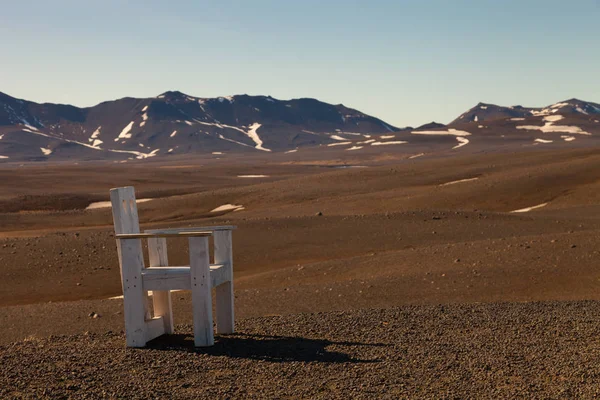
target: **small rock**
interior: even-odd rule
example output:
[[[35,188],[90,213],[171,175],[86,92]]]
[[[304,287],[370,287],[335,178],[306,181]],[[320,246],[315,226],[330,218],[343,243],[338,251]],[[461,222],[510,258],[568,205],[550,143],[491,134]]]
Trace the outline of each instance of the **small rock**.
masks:
[[[320,212],[318,212],[314,215],[318,216],[322,216],[323,215],[322,212],[318,211]]]

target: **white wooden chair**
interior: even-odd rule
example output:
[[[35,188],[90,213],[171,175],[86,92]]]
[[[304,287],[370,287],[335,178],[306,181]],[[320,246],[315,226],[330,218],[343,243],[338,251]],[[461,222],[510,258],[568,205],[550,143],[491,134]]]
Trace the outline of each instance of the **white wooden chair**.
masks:
[[[124,302],[124,310],[126,341],[128,347],[144,347],[147,342],[161,335],[173,333],[173,320],[170,290],[192,290],[194,338],[195,346],[210,346],[214,343],[211,288],[216,287],[216,317],[217,333],[226,334],[234,332],[233,264],[232,255],[232,234],[233,226],[222,226],[179,229],[151,230],[140,233],[139,222],[134,187],[115,188],[110,190],[114,224],[121,274]],[[169,266],[167,255],[167,237],[188,237],[190,266]],[[141,239],[148,239],[149,257],[149,268],[145,267]],[[214,265],[209,262],[209,238],[214,235]],[[152,292],[153,316],[149,307],[148,292]]]

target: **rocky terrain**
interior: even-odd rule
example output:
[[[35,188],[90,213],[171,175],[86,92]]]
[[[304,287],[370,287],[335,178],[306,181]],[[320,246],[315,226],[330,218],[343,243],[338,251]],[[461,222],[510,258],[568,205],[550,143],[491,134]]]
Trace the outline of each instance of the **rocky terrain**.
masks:
[[[179,334],[160,338],[150,343],[148,349],[124,349],[124,335],[117,332],[34,338],[0,348],[0,398],[173,398],[177,399],[216,398],[272,398],[393,399],[432,398],[443,399],[466,398],[494,399],[503,398],[596,398],[599,394],[598,385],[600,346],[597,318],[600,311],[600,302],[503,303],[478,305],[409,306],[385,310],[362,310],[255,318],[238,321],[238,334],[218,337],[215,346],[195,350],[190,326],[177,326]]]

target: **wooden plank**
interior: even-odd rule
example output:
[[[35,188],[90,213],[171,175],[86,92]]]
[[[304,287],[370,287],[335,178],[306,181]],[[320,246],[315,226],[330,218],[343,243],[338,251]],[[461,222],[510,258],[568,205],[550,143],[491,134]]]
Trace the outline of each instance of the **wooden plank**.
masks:
[[[143,272],[143,285],[145,290],[153,291],[180,290],[191,290],[191,273],[189,267],[155,267],[153,268],[146,268]]]
[[[168,334],[172,334],[174,331],[172,304],[170,289],[162,291],[152,291],[152,295],[154,315],[158,317],[161,317],[164,324],[164,333]],[[166,238],[150,238],[148,241],[150,267],[168,266],[167,243]]]
[[[222,334],[229,334],[234,333],[234,301],[233,278],[232,234],[231,230],[223,230],[214,233],[215,264],[224,264],[223,271],[223,279],[216,287],[216,313],[217,333]]]
[[[212,306],[209,257],[208,237],[189,237],[189,249],[193,311],[194,337],[195,346],[199,347],[206,346],[210,346],[214,344],[214,338],[212,312]]]
[[[146,342],[152,340],[161,335],[165,334],[165,325],[162,317],[156,317],[146,321]]]
[[[134,188],[132,187],[123,187],[121,188],[111,189],[110,194],[111,199],[113,220],[114,222],[115,234],[139,234],[140,230],[139,225],[137,207]],[[145,292],[144,297],[144,305],[146,317],[151,319],[148,295]],[[123,267],[123,265],[120,258],[120,266]]]
[[[230,270],[226,264],[211,264],[210,271],[211,285],[212,289],[218,287],[231,280],[230,275]]]
[[[209,226],[201,227],[179,228],[156,229],[146,230],[143,232],[148,233],[155,233],[153,234],[162,233],[176,233],[206,231],[211,232],[225,230],[234,230],[238,228],[235,226],[228,225],[226,226]]]
[[[149,267],[153,267],[168,266],[168,260],[167,243],[166,238],[155,238],[157,237],[148,239],[149,263]]]
[[[127,239],[160,238],[165,238],[188,237],[208,237],[212,235],[212,232],[208,232],[206,231],[202,232],[198,232],[194,231],[194,232],[167,233],[159,233],[155,234],[149,233],[141,233],[123,234],[119,234],[115,235],[115,239]]]
[[[124,311],[126,338],[127,346],[132,347],[144,347],[146,344],[146,309],[144,301],[145,294],[142,282],[142,271],[144,268],[144,263],[141,242],[138,238],[125,240],[117,241],[118,250],[120,254],[121,266],[121,273],[124,301]]]
[[[121,188],[111,189],[110,192],[114,225],[116,235],[125,234],[135,234],[140,233],[138,215],[134,189],[133,187],[123,187]]]
[[[190,281],[191,277],[191,272],[188,265],[183,267],[164,267],[146,268],[142,274],[144,290],[155,292],[171,290],[191,290],[191,285]],[[211,287],[216,287],[230,280],[230,274],[225,264],[210,264],[210,279]]]

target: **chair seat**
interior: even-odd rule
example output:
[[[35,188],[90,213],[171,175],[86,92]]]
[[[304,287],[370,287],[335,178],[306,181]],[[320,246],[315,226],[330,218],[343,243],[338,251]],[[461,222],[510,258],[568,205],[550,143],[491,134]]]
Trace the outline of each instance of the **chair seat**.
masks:
[[[189,266],[163,266],[159,267],[150,267],[142,270],[142,280],[144,290],[151,291],[182,290],[191,290],[191,274]],[[227,264],[210,264],[210,273],[211,287],[216,287],[230,280],[229,274],[230,274]]]

